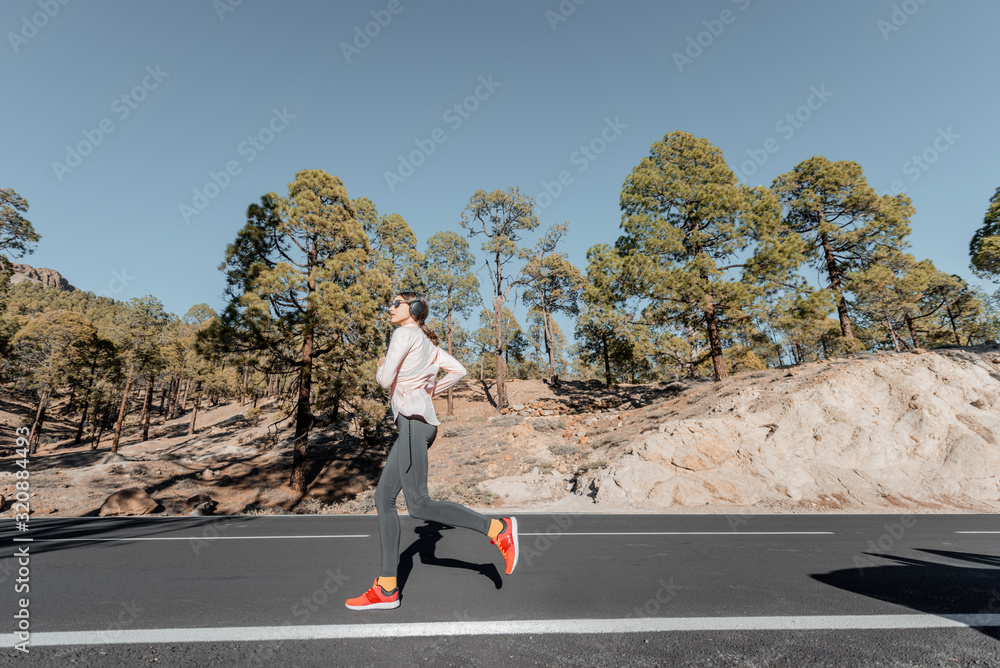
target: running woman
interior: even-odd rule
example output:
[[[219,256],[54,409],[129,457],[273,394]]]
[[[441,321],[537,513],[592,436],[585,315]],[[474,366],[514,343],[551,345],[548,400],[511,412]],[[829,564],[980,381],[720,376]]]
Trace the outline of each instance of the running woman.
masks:
[[[409,513],[413,518],[472,529],[488,536],[499,549],[505,561],[507,576],[512,573],[518,561],[518,531],[515,517],[491,519],[457,503],[431,500],[427,492],[428,451],[435,438],[438,424],[432,398],[445,392],[467,373],[462,364],[438,346],[437,336],[424,324],[428,311],[426,298],[413,292],[401,292],[390,306],[390,322],[397,326],[392,335],[386,355],[379,359],[376,379],[382,387],[391,388],[391,407],[399,435],[390,451],[375,494],[378,515],[381,552],[381,570],[372,587],[361,596],[346,600],[346,607],[355,610],[392,609],[399,606],[397,572],[400,529],[395,500],[402,489]],[[437,381],[438,369],[448,372]]]

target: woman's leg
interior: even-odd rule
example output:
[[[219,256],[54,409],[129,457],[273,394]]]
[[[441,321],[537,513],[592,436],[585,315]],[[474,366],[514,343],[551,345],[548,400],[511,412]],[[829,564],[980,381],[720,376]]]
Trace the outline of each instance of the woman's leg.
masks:
[[[400,415],[398,419],[399,438],[393,448],[397,453],[397,466],[409,514],[418,519],[437,522],[447,525],[468,528],[487,535],[491,524],[491,519],[462,505],[452,502],[431,500],[427,490],[428,461],[427,450],[436,438],[437,427],[416,419],[411,419]]]
[[[400,527],[397,513],[396,500],[402,487],[400,475],[400,459],[399,454],[401,439],[397,438],[390,451],[375,493],[375,502],[378,514],[381,555],[380,577],[396,577],[397,571],[400,534]]]

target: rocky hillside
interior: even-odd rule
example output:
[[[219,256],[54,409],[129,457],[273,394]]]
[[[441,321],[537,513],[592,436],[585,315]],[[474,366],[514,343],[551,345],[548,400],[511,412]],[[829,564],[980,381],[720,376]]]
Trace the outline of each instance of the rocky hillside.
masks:
[[[656,409],[656,423],[607,468],[585,476],[578,485],[597,507],[674,508],[724,504],[755,507],[771,505],[823,509],[880,510],[902,509],[1000,509],[1000,359],[993,345],[989,350],[961,349],[915,354],[883,354],[809,364],[789,370],[752,373],[666,401]]]
[[[61,275],[58,271],[47,268],[36,268],[29,265],[17,263],[12,263],[14,272],[11,278],[11,283],[16,284],[25,281],[29,281],[42,284],[47,287],[53,287],[62,290],[76,290],[76,288],[70,284],[66,278]]]
[[[491,405],[492,383],[466,378],[456,386],[455,415],[449,416],[443,399],[435,401],[442,424],[430,453],[429,488],[433,496],[482,508],[561,512],[801,512],[1000,511],[1000,346],[986,347],[856,356],[779,369],[738,374],[721,383],[691,381],[603,388],[599,383],[564,383],[556,389],[538,381],[512,381],[508,386],[513,409],[499,416]],[[259,417],[246,414],[249,407],[231,404],[199,413],[197,434],[187,436],[188,416],[154,427],[152,440],[140,444],[135,430],[125,437],[118,455],[71,444],[74,422],[56,419],[32,465],[33,507],[38,514],[95,515],[106,497],[125,488],[149,493],[136,512],[187,514],[196,506],[224,514],[250,512],[373,513],[371,496],[395,430],[373,445],[330,427],[318,427],[311,438],[309,488],[304,497],[287,489],[292,431],[275,404],[267,404]],[[30,418],[31,404],[0,398],[0,421],[11,427]],[[0,461],[0,493],[8,499],[4,514],[9,516],[15,471],[10,453]]]

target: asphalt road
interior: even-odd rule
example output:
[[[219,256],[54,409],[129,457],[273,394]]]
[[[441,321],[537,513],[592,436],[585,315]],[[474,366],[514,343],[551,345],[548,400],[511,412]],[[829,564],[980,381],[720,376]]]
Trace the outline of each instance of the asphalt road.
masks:
[[[499,551],[476,533],[402,518],[401,607],[392,611],[351,612],[342,602],[368,588],[378,571],[379,553],[376,516],[336,516],[32,519],[26,533],[5,522],[0,537],[0,618],[7,620],[0,663],[6,665],[297,665],[410,665],[919,666],[1000,665],[1000,517],[977,515],[524,515],[519,515],[522,555],[514,575],[504,576]],[[28,598],[29,654],[13,649],[22,599]],[[26,577],[17,560],[28,561]]]

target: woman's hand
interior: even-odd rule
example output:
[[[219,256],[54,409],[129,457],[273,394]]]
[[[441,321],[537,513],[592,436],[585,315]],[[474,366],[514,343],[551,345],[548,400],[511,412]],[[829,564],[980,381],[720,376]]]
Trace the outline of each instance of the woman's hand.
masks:
[[[385,356],[381,356],[383,357],[380,357],[377,363],[377,367],[381,367],[385,359]]]

